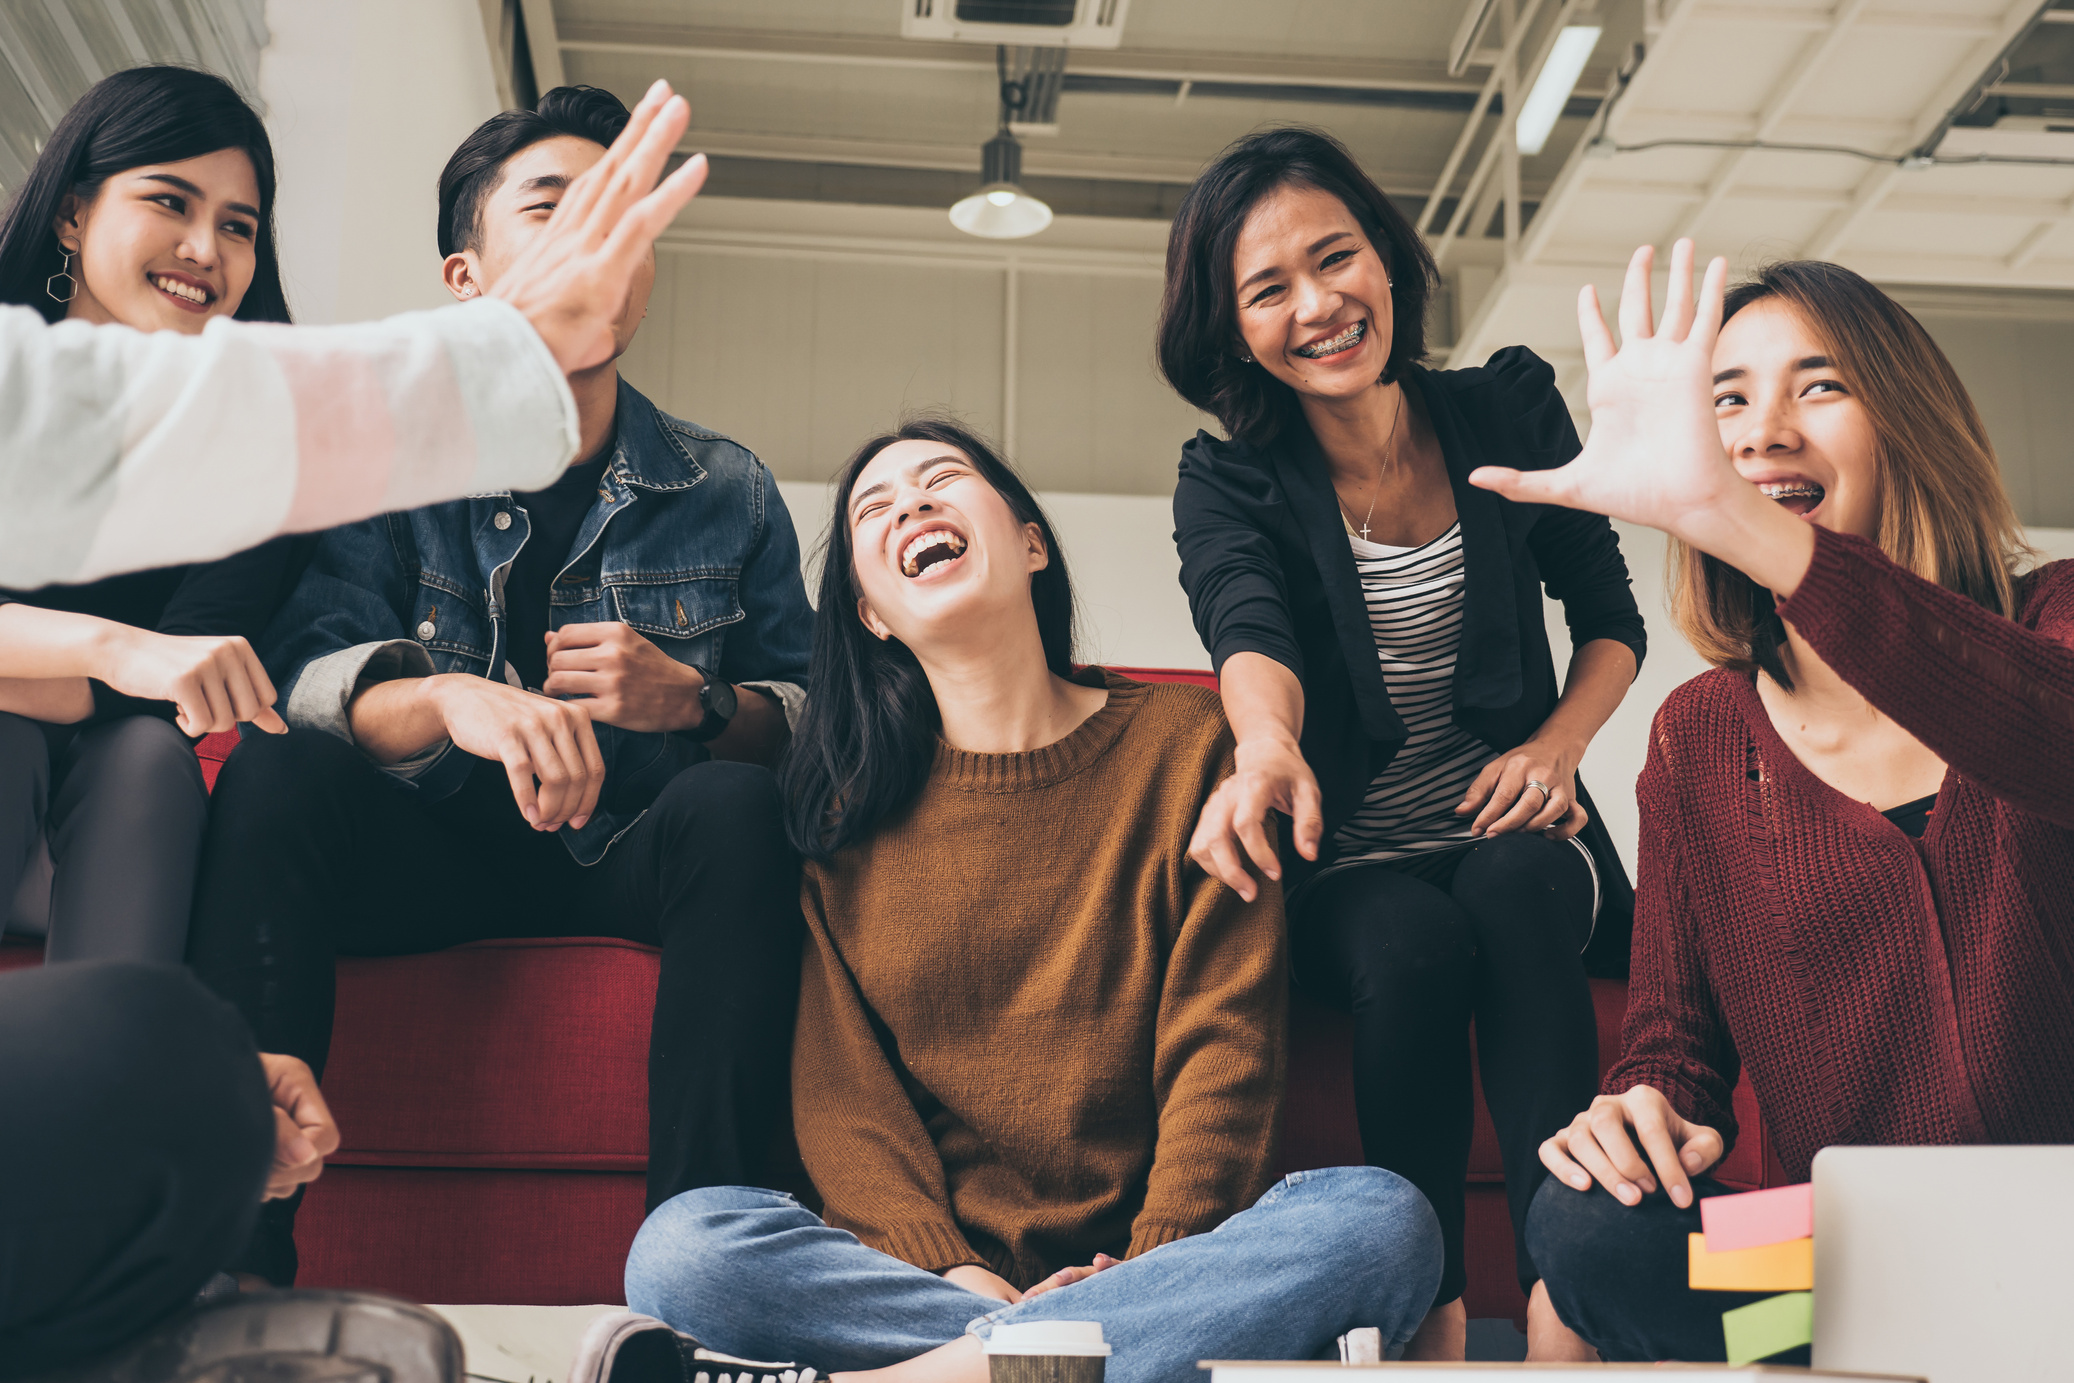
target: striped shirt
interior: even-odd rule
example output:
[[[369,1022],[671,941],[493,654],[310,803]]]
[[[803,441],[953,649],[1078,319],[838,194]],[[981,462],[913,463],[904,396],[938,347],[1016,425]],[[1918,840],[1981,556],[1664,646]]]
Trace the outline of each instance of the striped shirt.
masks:
[[[1475,778],[1494,755],[1489,746],[1452,722],[1454,672],[1463,628],[1466,567],[1459,522],[1434,540],[1415,548],[1387,546],[1349,537],[1384,678],[1394,707],[1408,734],[1396,757],[1369,783],[1363,804],[1335,835],[1337,864],[1388,861],[1462,846],[1470,840],[1471,816],[1454,814]]]
[[[284,531],[312,530],[482,491],[538,489],[552,482],[576,451],[579,420],[561,368],[521,312],[493,298],[469,304],[356,325],[307,327],[214,320],[199,336],[45,320],[27,308],[0,306],[0,587],[24,589],[55,581],[85,583],[113,573],[221,557]]]

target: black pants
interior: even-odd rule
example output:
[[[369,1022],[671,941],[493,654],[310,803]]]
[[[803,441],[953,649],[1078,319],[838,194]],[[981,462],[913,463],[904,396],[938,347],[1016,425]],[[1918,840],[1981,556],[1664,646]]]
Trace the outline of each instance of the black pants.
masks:
[[[46,960],[119,959],[176,964],[182,959],[209,796],[191,741],[167,720],[131,715],[73,732],[0,712],[0,925],[35,854],[39,838],[47,839],[55,868],[48,901]]]
[[[1523,1291],[1538,1278],[1523,1235],[1528,1209],[1544,1175],[1537,1146],[1591,1102],[1597,1083],[1596,1022],[1579,952],[1591,933],[1593,890],[1590,868],[1575,846],[1536,834],[1507,834],[1443,856],[1351,869],[1321,878],[1298,895],[1291,940],[1300,983],[1352,1012],[1355,1030],[1354,1069],[1357,1117],[1368,1161],[1402,1175],[1426,1195],[1440,1220],[1446,1257],[1436,1305],[1459,1299],[1467,1285],[1463,1249],[1466,1175],[1472,1134],[1469,1023],[1473,1015],[1484,1096],[1497,1131]]]
[[[1659,1190],[1631,1209],[1598,1185],[1583,1193],[1550,1178],[1540,1189],[1528,1218],[1528,1238],[1559,1317],[1611,1362],[1718,1362],[1726,1360],[1722,1313],[1775,1294],[1690,1290],[1688,1236],[1702,1230],[1698,1199],[1730,1192],[1709,1177],[1694,1178],[1695,1204],[1681,1211]],[[1769,1362],[1806,1365],[1810,1359],[1806,1346],[1774,1357]]]
[[[594,867],[579,867],[556,836],[531,830],[519,813],[500,765],[478,764],[462,790],[428,805],[351,745],[319,731],[247,738],[225,764],[216,789],[193,922],[189,961],[203,980],[245,1014],[262,1049],[300,1056],[322,1075],[332,1029],[335,956],[415,954],[491,937],[610,935],[663,946],[650,1049],[649,1206],[705,1185],[753,1183],[789,1098],[789,1055],[804,928],[798,900],[798,863],[785,839],[775,779],[762,768],[715,761],[684,770]],[[292,1201],[271,1205],[240,1268],[284,1285],[293,1280]]]
[[[86,1359],[144,1331],[183,1308],[244,1243],[254,1222],[274,1146],[273,1110],[251,1039],[238,1015],[177,967],[103,961],[0,974],[0,1320],[0,1378],[17,1377]]]

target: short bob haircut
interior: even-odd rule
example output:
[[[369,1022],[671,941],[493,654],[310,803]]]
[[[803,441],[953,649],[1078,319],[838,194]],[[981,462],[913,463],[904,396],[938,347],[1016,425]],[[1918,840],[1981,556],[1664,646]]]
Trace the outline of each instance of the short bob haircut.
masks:
[[[1256,364],[1242,362],[1233,265],[1236,242],[1250,212],[1268,195],[1284,187],[1311,187],[1334,195],[1347,207],[1384,260],[1392,283],[1393,335],[1382,382],[1395,380],[1407,364],[1425,361],[1427,304],[1438,279],[1437,267],[1418,233],[1336,139],[1314,128],[1292,127],[1256,132],[1229,146],[1194,182],[1178,208],[1169,237],[1157,351],[1162,374],[1184,399],[1216,417],[1233,440],[1268,443],[1301,418],[1294,392]]]
[[[280,278],[274,219],[276,176],[271,145],[261,119],[231,85],[213,74],[175,65],[146,65],[115,73],[99,81],[75,102],[58,123],[0,219],[0,303],[33,307],[52,323],[63,319],[69,307],[47,294],[47,281],[61,272],[66,259],[54,227],[69,195],[91,202],[110,176],[142,166],[180,162],[231,148],[245,152],[252,166],[259,195],[254,273],[233,317],[242,321],[289,322],[290,316]]]
[[[609,147],[630,121],[630,112],[616,96],[599,88],[581,85],[557,87],[542,95],[532,110],[503,111],[483,123],[459,145],[441,173],[438,188],[437,244],[442,258],[463,250],[480,249],[482,203],[500,182],[503,165],[520,151],[551,138],[570,135]]]
[[[1723,322],[1755,304],[1775,300],[1792,309],[1823,344],[1842,379],[1864,407],[1874,430],[1878,481],[1878,546],[1892,561],[2007,618],[2016,612],[2015,574],[2034,554],[2025,542],[1982,419],[1951,363],[1917,320],[1871,282],[1843,267],[1815,260],[1773,263],[1726,294]],[[1707,662],[1743,673],[1761,670],[1787,690],[1793,686],[1780,654],[1786,635],[1771,594],[1733,566],[1674,540],[1671,549],[1672,611],[1682,632]]]
[[[835,481],[832,519],[823,548],[809,681],[813,691],[779,772],[789,836],[806,858],[824,861],[845,846],[860,841],[916,797],[934,760],[940,717],[927,676],[912,651],[894,639],[880,640],[861,622],[848,509],[857,478],[877,455],[900,440],[930,441],[961,452],[1007,504],[1019,524],[1036,523],[1049,556],[1047,566],[1031,575],[1030,592],[1047,667],[1061,678],[1073,675],[1074,601],[1064,556],[1047,516],[1021,478],[980,436],[952,419],[920,416],[865,442],[845,464]]]

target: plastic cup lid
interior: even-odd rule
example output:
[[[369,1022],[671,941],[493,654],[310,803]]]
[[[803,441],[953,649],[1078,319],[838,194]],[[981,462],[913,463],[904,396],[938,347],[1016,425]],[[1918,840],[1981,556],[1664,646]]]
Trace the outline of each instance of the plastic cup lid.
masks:
[[[995,1325],[985,1344],[987,1354],[1104,1357],[1111,1355],[1113,1348],[1104,1342],[1101,1323],[1094,1321],[1045,1320]]]

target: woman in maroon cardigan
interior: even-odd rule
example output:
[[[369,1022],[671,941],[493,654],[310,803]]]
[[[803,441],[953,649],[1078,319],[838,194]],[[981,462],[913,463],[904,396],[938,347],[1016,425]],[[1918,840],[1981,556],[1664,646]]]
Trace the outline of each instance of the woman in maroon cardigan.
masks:
[[[1908,313],[1859,276],[1824,263],[1779,264],[1723,298],[1724,262],[1711,264],[1695,315],[1689,241],[1672,253],[1670,307],[1652,335],[1646,248],[1629,268],[1617,355],[1589,290],[1581,305],[1594,421],[1589,443],[1569,467],[1532,475],[1486,469],[1471,479],[1516,499],[1570,505],[1663,529],[1675,539],[1677,619],[1715,669],[1678,689],[1659,712],[1639,790],[1642,823],[1631,988],[1622,1052],[1592,1106],[1542,1146],[1550,1176],[1529,1216],[1528,1241],[1544,1276],[1533,1303],[1544,1331],[1558,1315],[1577,1357],[1722,1359],[1721,1310],[1756,1298],[1686,1290],[1686,1234],[1699,1229],[1696,1199],[1723,1189],[1703,1176],[1736,1136],[1730,1092],[1746,1066],[1786,1170],[1803,1180],[1824,1145],[2074,1142],[2074,562],[2016,574],[2026,550],[1978,415],[1946,358]]]

